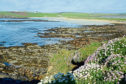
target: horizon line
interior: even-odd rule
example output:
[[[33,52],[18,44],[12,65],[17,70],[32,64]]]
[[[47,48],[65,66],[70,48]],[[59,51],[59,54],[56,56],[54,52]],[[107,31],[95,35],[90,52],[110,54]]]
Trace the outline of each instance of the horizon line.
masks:
[[[115,13],[111,13],[103,12],[105,13],[101,12],[91,12],[93,13],[85,12],[46,12],[34,11],[0,11],[1,12],[25,12],[38,13],[81,13],[94,14],[126,14],[126,12],[124,13],[125,12]]]

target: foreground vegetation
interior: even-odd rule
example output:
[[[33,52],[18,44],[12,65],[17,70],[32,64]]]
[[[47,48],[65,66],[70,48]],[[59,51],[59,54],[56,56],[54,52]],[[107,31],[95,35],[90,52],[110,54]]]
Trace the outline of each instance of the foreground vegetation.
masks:
[[[126,83],[125,79],[126,69],[126,38],[120,38],[118,39],[110,40],[107,44],[103,44],[103,46],[98,48],[96,52],[93,55],[89,56],[85,62],[85,64],[77,69],[78,70],[73,71],[73,75],[70,71],[70,73],[62,74],[64,73],[59,73],[55,75],[50,77],[46,77],[46,79],[41,81],[39,84],[43,84],[42,82],[50,84],[124,84]],[[91,47],[89,49],[93,47],[91,45]],[[90,55],[89,53],[88,55]]]
[[[98,84],[115,84],[119,83],[121,84],[125,82],[124,79],[125,79],[126,67],[126,38],[122,38],[124,39],[119,40],[121,39],[115,39],[110,41],[106,44],[105,44],[96,51],[95,54],[90,57],[91,58],[86,60],[89,61],[83,66],[79,68],[81,69],[76,70],[74,74],[75,74],[75,77],[76,75],[78,79],[79,77],[79,84],[84,84],[86,83],[95,84],[93,83]],[[80,83],[80,79],[81,81],[82,83]],[[83,79],[83,82],[82,81]]]
[[[75,67],[77,66],[75,65],[74,65],[70,62],[72,61],[74,56],[77,56],[74,61],[77,63],[77,62],[80,63],[78,62],[83,62],[86,58],[95,52],[97,48],[101,46],[101,43],[97,42],[95,42],[91,43],[89,46],[89,44],[84,47],[83,47],[78,50],[72,50],[64,49],[58,50],[55,54],[51,55],[53,56],[50,60],[51,66],[53,66],[53,68],[50,73],[52,74],[53,71],[53,75],[55,73],[61,72],[62,73],[66,73],[71,70]]]
[[[21,18],[36,17],[62,17],[75,18],[80,19],[78,18],[83,19],[92,19],[107,20],[113,20],[122,21],[126,21],[126,18],[121,18],[119,17],[126,16],[126,14],[98,14],[84,13],[47,13],[33,12],[0,12],[0,19],[1,17],[12,18]],[[115,18],[118,17],[120,18]]]

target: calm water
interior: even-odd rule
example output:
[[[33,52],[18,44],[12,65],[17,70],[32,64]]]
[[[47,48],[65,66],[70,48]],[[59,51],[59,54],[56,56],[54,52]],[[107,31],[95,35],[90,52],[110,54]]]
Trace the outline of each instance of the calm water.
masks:
[[[43,38],[37,37],[37,33],[40,32],[44,32],[44,30],[45,30],[57,27],[79,27],[80,25],[70,23],[66,22],[36,22],[30,21],[27,21],[23,22],[0,22],[0,46],[6,46],[4,47],[15,46],[21,46],[23,42],[24,43],[37,43],[39,45],[43,45],[52,44],[59,43],[59,40],[71,40],[69,39],[53,38]],[[10,19],[0,19],[1,20],[12,20]],[[20,20],[19,18],[18,20]]]

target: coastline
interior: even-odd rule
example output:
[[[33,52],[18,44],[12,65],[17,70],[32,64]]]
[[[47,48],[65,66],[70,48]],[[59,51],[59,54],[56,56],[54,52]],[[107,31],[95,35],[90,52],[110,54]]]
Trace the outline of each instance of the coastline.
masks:
[[[52,21],[57,21],[70,22],[75,24],[84,25],[101,25],[104,24],[102,25],[113,24],[126,24],[126,21],[122,21],[110,20],[106,20],[92,19],[78,19],[63,17],[30,17],[33,18],[39,18],[46,19]]]
[[[10,75],[4,75],[15,79],[21,79],[23,80],[27,78],[27,80],[31,80],[36,79],[34,80],[39,80],[43,78],[47,75],[51,75],[60,71],[61,72],[65,73],[69,70],[71,70],[77,66],[76,64],[80,62],[85,60],[91,54],[102,44],[100,44],[103,40],[107,40],[105,41],[118,37],[122,37],[124,31],[122,30],[120,30],[120,28],[125,29],[126,24],[122,24],[120,25],[119,23],[114,25],[108,25],[111,24],[117,23],[115,22],[107,21],[105,20],[104,22],[110,23],[108,24],[99,26],[95,24],[88,25],[90,24],[86,24],[89,27],[75,28],[58,28],[46,30],[48,31],[44,33],[45,34],[41,33],[38,35],[42,38],[46,37],[51,38],[51,37],[55,38],[56,37],[65,38],[69,38],[70,37],[75,39],[73,40],[68,42],[64,42],[60,45],[53,45],[41,46],[29,44],[24,46],[25,47],[14,47],[3,49],[2,47],[0,50],[2,55],[0,57],[2,58],[1,61],[6,62],[13,64],[14,66],[6,66],[6,65],[2,63],[3,65],[4,66],[0,66],[2,71],[5,73],[7,73]],[[86,21],[99,23],[102,22],[102,20],[98,20],[80,19],[62,18],[52,17],[48,17],[47,19],[51,21],[58,21],[69,22],[78,24],[85,25],[85,20]],[[77,54],[80,53],[84,54],[83,53],[83,52],[87,52],[86,56],[85,54],[80,57],[78,61],[78,58],[74,56]],[[16,65],[23,65],[17,69],[17,66],[15,68],[15,64]],[[74,59],[75,63],[75,64],[70,63],[72,62],[70,61]],[[16,75],[14,76],[11,74],[16,74],[15,73],[20,75]],[[51,62],[47,59],[45,58],[50,58]],[[79,50],[81,50],[79,52],[75,53],[75,52]],[[88,45],[88,46],[85,50],[85,46]],[[91,45],[92,42],[97,42],[92,44]],[[83,59],[80,61],[81,57]],[[93,49],[94,50],[89,50],[89,49]],[[17,61],[13,61],[13,59],[15,60]],[[17,53],[13,52],[16,51]],[[4,68],[7,67],[7,69]],[[20,72],[24,71],[23,72],[23,73]],[[46,20],[46,17],[44,17],[45,18]],[[58,57],[61,56],[60,58]],[[60,59],[60,64],[59,62]],[[24,76],[25,73],[25,78]],[[36,76],[33,75],[35,74]],[[4,57],[5,55],[5,59]],[[44,57],[44,61],[43,59]],[[63,66],[63,70],[62,68]]]
[[[76,67],[79,62],[82,62],[99,47],[101,42],[107,40],[105,41],[115,38],[124,36],[123,31],[116,29],[119,28],[125,28],[126,25],[121,25],[117,24],[115,25],[108,25],[98,26],[96,25],[84,26],[81,28],[58,28],[46,30],[46,32],[44,33],[39,33],[39,37],[44,38],[57,38],[55,37],[64,38],[73,38],[73,40],[66,42],[61,42],[61,44],[50,45],[42,46],[35,45],[31,44],[26,44],[22,47],[17,47],[1,48],[0,51],[1,55],[0,56],[1,60],[0,61],[2,61],[3,66],[0,66],[1,70],[4,74],[5,73],[10,75],[4,75],[15,79],[20,79],[25,80],[23,79],[31,80],[35,79],[38,80],[42,79],[46,75],[51,75],[59,72],[66,73],[66,72],[71,70]],[[78,51],[83,54],[82,55],[78,58],[74,56],[77,54],[76,52]],[[6,62],[9,64],[15,65],[13,66],[7,66],[4,64],[3,63],[7,63]],[[71,60],[73,60],[74,64],[71,63]],[[15,75],[14,77],[12,74],[15,74]],[[16,74],[20,74],[20,76],[18,75],[16,75]],[[18,69],[17,66],[20,66]],[[23,74],[20,72],[23,71]],[[24,79],[24,75],[25,73],[25,77]],[[88,54],[84,54],[83,53],[86,53]],[[7,67],[7,69],[4,68]],[[60,64],[59,62],[60,59]],[[33,75],[35,74],[36,76]]]

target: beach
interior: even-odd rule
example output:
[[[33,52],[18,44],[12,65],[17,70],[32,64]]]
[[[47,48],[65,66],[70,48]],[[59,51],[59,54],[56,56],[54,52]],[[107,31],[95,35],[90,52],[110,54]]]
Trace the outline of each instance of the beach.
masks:
[[[120,21],[110,20],[106,20],[92,19],[76,19],[64,17],[43,17],[41,18],[47,19],[53,21],[62,21],[69,22],[82,25],[100,25],[111,24],[115,23],[126,24],[126,21]],[[38,18],[36,17],[30,17],[33,18]]]

